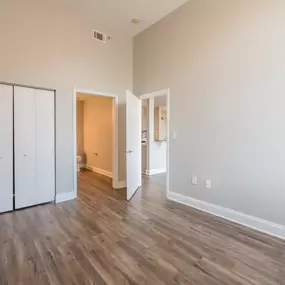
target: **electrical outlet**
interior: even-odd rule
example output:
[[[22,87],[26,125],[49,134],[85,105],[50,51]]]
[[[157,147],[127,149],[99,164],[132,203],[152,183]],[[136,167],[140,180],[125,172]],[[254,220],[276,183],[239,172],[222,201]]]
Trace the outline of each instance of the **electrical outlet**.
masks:
[[[212,188],[211,181],[212,180],[206,180],[206,188],[211,189]]]
[[[198,180],[196,175],[192,175],[192,183],[193,185],[197,185],[198,184]]]

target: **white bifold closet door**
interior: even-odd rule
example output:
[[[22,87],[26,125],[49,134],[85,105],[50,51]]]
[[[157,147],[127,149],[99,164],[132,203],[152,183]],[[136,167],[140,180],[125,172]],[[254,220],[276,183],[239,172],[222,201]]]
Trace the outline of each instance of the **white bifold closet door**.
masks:
[[[54,201],[55,197],[55,149],[54,126],[54,92],[50,91],[20,87],[15,87],[14,92],[14,136],[15,158],[15,208],[17,209],[44,203]]]
[[[0,85],[0,213],[13,210],[13,86]]]

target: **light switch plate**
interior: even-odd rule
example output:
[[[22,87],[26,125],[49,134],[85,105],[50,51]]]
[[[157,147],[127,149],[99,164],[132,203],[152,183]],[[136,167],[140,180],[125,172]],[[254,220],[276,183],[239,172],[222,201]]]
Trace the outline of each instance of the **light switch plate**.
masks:
[[[206,180],[206,188],[211,189],[212,185],[211,184],[211,180]]]
[[[193,185],[197,185],[198,184],[198,180],[196,175],[192,175],[192,183]]]

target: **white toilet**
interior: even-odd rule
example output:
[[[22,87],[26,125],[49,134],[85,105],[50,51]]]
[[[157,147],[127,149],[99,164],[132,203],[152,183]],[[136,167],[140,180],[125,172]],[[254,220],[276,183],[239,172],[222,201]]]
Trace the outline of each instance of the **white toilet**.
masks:
[[[82,156],[77,156],[77,171],[79,172],[81,168],[82,158]]]

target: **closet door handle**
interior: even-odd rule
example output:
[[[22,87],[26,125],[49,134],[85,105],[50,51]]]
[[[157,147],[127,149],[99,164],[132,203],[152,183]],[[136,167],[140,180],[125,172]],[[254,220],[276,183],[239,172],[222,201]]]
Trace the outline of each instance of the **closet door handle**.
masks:
[[[24,157],[27,157],[27,154],[23,154]]]

